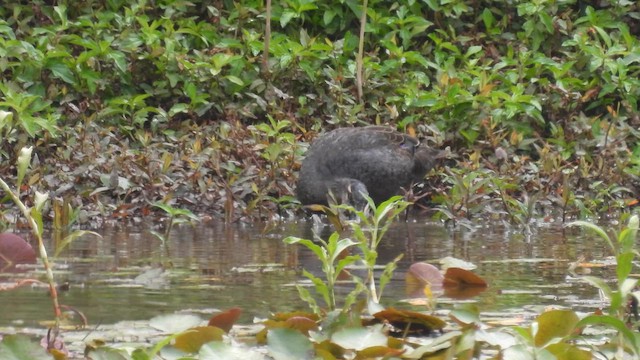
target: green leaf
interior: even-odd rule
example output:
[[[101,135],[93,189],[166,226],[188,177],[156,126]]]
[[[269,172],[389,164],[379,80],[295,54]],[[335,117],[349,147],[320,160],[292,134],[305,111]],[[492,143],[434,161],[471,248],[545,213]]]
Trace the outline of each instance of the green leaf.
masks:
[[[184,314],[168,314],[166,315],[160,315],[150,319],[149,324],[152,328],[169,333],[179,333],[188,329],[199,325],[202,323],[202,319],[196,315]]]
[[[583,327],[589,325],[599,325],[608,327],[618,331],[623,334],[629,345],[632,345],[633,349],[638,353],[640,349],[638,345],[638,340],[633,332],[627,328],[625,322],[619,319],[609,315],[589,315],[578,322],[575,326],[577,328]]]
[[[31,207],[33,208],[30,208],[30,215],[35,223],[37,228],[32,230],[37,232],[39,236],[42,236],[43,232],[43,225],[42,214],[35,207]]]
[[[227,75],[225,78],[231,82],[235,84],[240,86],[244,86],[245,84],[239,77],[231,75]]]
[[[310,340],[305,336],[296,330],[285,328],[270,329],[267,334],[267,348],[270,355],[276,360],[294,360],[311,359],[315,358],[313,346]]]
[[[334,10],[330,9],[329,9],[325,11],[323,15],[323,19],[324,25],[329,25],[333,20],[336,15],[336,13]]]
[[[545,27],[548,33],[553,33],[554,31],[553,19],[552,18],[549,14],[543,11],[538,13],[539,18],[541,22]]]
[[[199,360],[260,360],[265,359],[263,355],[255,350],[243,347],[235,343],[231,345],[221,341],[215,341],[206,344],[201,347],[199,353]]]
[[[619,283],[627,279],[632,270],[633,262],[635,255],[633,252],[624,252],[626,253],[621,253],[616,256],[616,270],[617,276]]]
[[[290,236],[282,240],[287,244],[300,244],[306,247],[310,250],[315,254],[317,258],[323,262],[326,260],[327,256],[326,251],[321,247],[310,240],[291,236]]]
[[[58,16],[63,27],[67,27],[68,20],[67,19],[67,7],[68,6],[64,5],[53,6],[54,11]]]
[[[7,360],[34,360],[45,359],[49,360],[52,358],[40,344],[23,335],[5,335],[0,343],[0,359]]]
[[[300,285],[297,285],[296,287],[298,291],[300,298],[308,304],[311,308],[314,313],[320,316],[323,312],[317,304],[316,300],[315,299],[311,294],[308,289]]]
[[[557,343],[547,346],[545,349],[555,356],[559,360],[589,360],[593,359],[591,352],[583,349],[578,348],[576,345],[565,343]]]
[[[214,326],[196,326],[198,327],[191,328],[179,334],[174,340],[174,347],[185,352],[190,353],[198,352],[205,343],[216,341],[221,341],[226,333],[221,329]]]
[[[567,223],[568,228],[570,226],[577,226],[584,227],[590,229],[594,231],[603,239],[607,242],[611,249],[615,254],[616,250],[616,249],[612,241],[606,232],[600,227],[599,226],[589,222],[585,221],[575,221],[568,224]]]
[[[299,16],[295,13],[290,10],[285,10],[281,16],[280,19],[280,26],[284,28],[290,21],[292,19]]]
[[[612,290],[608,284],[602,279],[597,277],[589,276],[582,276],[584,277],[580,278],[589,283],[597,288],[602,291],[607,298],[611,299],[613,291]]]
[[[171,108],[168,113],[171,117],[179,113],[187,113],[189,108],[188,104],[184,103],[175,103]]]
[[[113,61],[117,69],[122,73],[128,73],[128,63],[125,54],[119,51],[110,51],[107,56],[109,58]]]
[[[483,46],[472,46],[468,48],[466,54],[465,52],[465,57],[469,57],[474,54],[481,52],[483,48],[481,47]]]
[[[538,329],[534,338],[534,342],[536,346],[541,347],[558,338],[564,338],[572,334],[579,319],[577,315],[571,310],[551,310],[544,313],[537,317]]]
[[[487,30],[491,30],[493,27],[495,22],[495,18],[489,8],[485,8],[482,13],[481,15],[484,25]]]
[[[72,71],[63,61],[57,60],[48,60],[46,66],[46,68],[52,72],[53,76],[64,81],[69,84],[75,84],[75,77]]]

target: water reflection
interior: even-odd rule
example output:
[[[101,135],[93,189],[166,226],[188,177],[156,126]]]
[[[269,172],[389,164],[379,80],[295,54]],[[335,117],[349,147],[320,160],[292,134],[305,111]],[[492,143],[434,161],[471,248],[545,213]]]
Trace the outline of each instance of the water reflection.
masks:
[[[255,316],[263,317],[272,312],[306,308],[291,285],[301,278],[299,270],[303,267],[317,273],[320,265],[309,252],[299,247],[285,245],[281,240],[288,235],[312,238],[311,222],[300,221],[280,224],[275,227],[264,224],[226,224],[210,222],[193,227],[185,225],[176,228],[168,245],[174,270],[169,272],[164,286],[154,288],[138,284],[132,279],[161,263],[161,242],[142,227],[114,226],[101,229],[102,238],[86,236],[74,242],[55,261],[57,281],[71,283],[70,291],[61,293],[61,302],[85,313],[91,323],[111,323],[121,320],[147,319],[159,314],[185,309],[209,309],[239,306],[244,310],[243,321],[248,322]],[[597,298],[597,291],[588,285],[568,278],[568,264],[581,256],[587,259],[600,259],[608,255],[606,246],[602,242],[575,229],[566,234],[560,226],[539,229],[529,238],[501,227],[487,227],[475,231],[463,230],[451,231],[441,225],[418,221],[393,224],[380,248],[380,263],[385,263],[404,253],[394,280],[386,291],[384,300],[390,305],[408,296],[404,282],[404,272],[413,262],[426,261],[436,264],[438,259],[449,256],[459,258],[478,265],[476,272],[489,282],[490,287],[476,299],[482,311],[500,311],[530,305],[567,305],[575,308],[583,300]],[[29,288],[0,292],[0,326],[38,326],[36,322],[51,318],[51,304],[44,288]],[[16,275],[0,274],[0,282],[11,282]],[[41,272],[29,275],[42,278]],[[440,306],[450,306],[444,300]]]

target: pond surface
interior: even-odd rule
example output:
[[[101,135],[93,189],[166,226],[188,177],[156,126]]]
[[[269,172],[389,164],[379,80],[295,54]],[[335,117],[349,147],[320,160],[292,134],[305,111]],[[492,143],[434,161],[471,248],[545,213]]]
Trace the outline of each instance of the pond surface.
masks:
[[[319,275],[319,263],[310,252],[301,247],[285,245],[281,239],[290,235],[312,238],[312,221],[302,221],[277,224],[225,224],[207,221],[195,226],[183,225],[174,229],[169,244],[169,251],[173,269],[166,272],[155,271],[162,255],[161,242],[148,232],[148,227],[112,226],[99,229],[102,239],[89,235],[77,240],[53,261],[58,282],[69,282],[69,290],[60,293],[61,302],[85,314],[90,324],[109,324],[124,320],[145,320],[157,315],[187,309],[201,310],[208,315],[215,309],[239,307],[244,311],[240,322],[250,323],[254,317],[267,317],[270,313],[308,309],[300,299],[293,284],[302,279],[301,268],[305,268]],[[379,263],[385,264],[401,253],[405,254],[396,271],[394,280],[384,292],[383,304],[408,308],[409,304],[397,302],[412,297],[405,286],[404,275],[411,263],[425,261],[436,265],[439,258],[454,257],[473,263],[479,267],[474,271],[489,283],[488,289],[472,299],[484,313],[498,312],[507,313],[534,307],[537,314],[547,305],[569,306],[575,310],[591,310],[598,306],[605,306],[600,300],[596,289],[570,275],[569,266],[580,258],[601,261],[609,255],[606,245],[591,234],[574,228],[566,229],[559,225],[538,227],[528,238],[520,231],[510,231],[502,227],[485,227],[474,230],[450,230],[441,225],[418,219],[412,221],[395,223],[381,244]],[[39,322],[53,318],[50,301],[45,288],[29,286],[0,293],[0,327],[40,327]],[[0,282],[6,284],[20,277],[43,277],[41,267],[23,274],[0,274]],[[595,268],[592,275],[613,277],[613,268]],[[452,299],[440,299],[438,308],[451,308]]]

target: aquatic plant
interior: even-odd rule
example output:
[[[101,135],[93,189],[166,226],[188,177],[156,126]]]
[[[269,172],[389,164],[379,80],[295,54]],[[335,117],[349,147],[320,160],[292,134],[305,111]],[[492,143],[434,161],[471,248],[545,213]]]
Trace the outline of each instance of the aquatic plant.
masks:
[[[161,254],[166,256],[167,258],[170,257],[169,246],[168,242],[174,226],[184,223],[188,223],[192,224],[200,220],[200,218],[188,210],[175,207],[165,203],[157,202],[152,205],[158,208],[162,209],[168,217],[168,220],[163,233],[151,230],[150,233],[160,240],[163,250]]]
[[[303,246],[312,251],[322,265],[323,278],[318,277],[303,268],[303,275],[311,281],[314,287],[315,293],[323,299],[326,307],[326,310],[319,306],[317,301],[314,296],[302,285],[296,286],[302,300],[308,303],[313,312],[321,317],[326,312],[334,312],[339,306],[342,312],[348,311],[357,299],[357,295],[365,289],[359,284],[350,291],[348,295],[340,298],[336,296],[336,287],[340,278],[344,278],[347,271],[347,267],[354,264],[362,258],[356,255],[347,255],[350,248],[356,246],[358,243],[348,238],[340,238],[340,233],[334,232],[327,241],[320,239],[311,240],[294,237],[288,237],[283,240],[288,244],[298,244]]]
[[[636,248],[637,235],[640,228],[640,217],[636,213],[628,218],[627,226],[620,230],[613,239],[602,227],[590,222],[582,221],[571,222],[568,226],[578,226],[595,232],[608,246],[615,259],[616,277],[615,286],[610,286],[607,280],[591,276],[583,276],[582,279],[599,289],[609,302],[608,314],[591,314],[577,322],[576,327],[595,326],[610,328],[617,332],[613,342],[615,346],[615,359],[622,359],[629,355],[638,358],[640,354],[640,335],[631,329],[637,328],[637,319],[632,320],[631,310],[629,305],[638,282],[637,278],[631,276],[635,260],[640,254]]]
[[[52,327],[51,335],[47,340],[47,350],[55,349],[56,342],[58,341],[59,329],[62,318],[62,313],[59,301],[57,288],[51,263],[44,244],[43,235],[44,229],[43,218],[43,210],[48,199],[48,194],[40,193],[36,191],[32,207],[27,207],[21,198],[21,190],[24,178],[31,163],[33,147],[25,147],[21,151],[16,162],[17,172],[17,178],[15,190],[10,187],[1,177],[0,180],[0,187],[21,211],[31,230],[32,234],[37,241],[38,247],[38,255],[43,265],[45,272],[54,313],[55,321]]]
[[[289,237],[283,240],[288,244],[300,244],[312,251],[321,262],[325,279],[319,278],[304,269],[303,274],[312,281],[317,294],[322,296],[330,312],[336,309],[336,300],[335,289],[338,278],[345,272],[348,278],[355,282],[355,287],[350,291],[349,295],[344,297],[342,311],[348,310],[355,302],[358,294],[365,290],[372,309],[380,309],[379,304],[383,290],[390,280],[401,256],[386,265],[381,273],[378,283],[374,275],[377,267],[378,247],[388,229],[393,222],[410,204],[399,196],[395,196],[376,206],[375,201],[366,195],[367,206],[363,209],[357,209],[350,205],[332,205],[327,211],[334,215],[330,208],[346,210],[358,217],[359,221],[349,221],[348,224],[352,231],[354,239],[346,238],[341,238],[341,231],[334,232],[326,242],[321,239],[316,239],[319,245],[311,240]],[[323,312],[309,292],[299,284],[297,287],[302,299],[308,303],[316,314],[321,315]],[[348,271],[349,266],[359,263],[367,270],[364,280]],[[351,247],[356,247],[360,250],[359,254],[348,254]]]

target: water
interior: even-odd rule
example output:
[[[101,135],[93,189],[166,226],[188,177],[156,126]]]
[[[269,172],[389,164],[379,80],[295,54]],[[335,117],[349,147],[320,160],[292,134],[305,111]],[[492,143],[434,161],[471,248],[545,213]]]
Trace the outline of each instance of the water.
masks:
[[[153,281],[133,279],[159,265],[162,253],[160,241],[148,232],[148,227],[112,226],[101,229],[102,238],[86,236],[74,242],[54,260],[57,282],[69,282],[69,290],[60,293],[60,303],[85,314],[90,324],[109,324],[124,320],[145,320],[157,315],[186,309],[205,310],[239,307],[243,309],[242,321],[248,323],[255,317],[267,317],[270,313],[306,309],[293,284],[302,278],[300,271],[303,267],[319,275],[320,265],[311,253],[301,247],[285,245],[281,240],[289,235],[311,238],[312,223],[305,221],[277,224],[226,224],[207,222],[195,226],[183,225],[175,228],[169,243],[169,251],[173,269],[162,274],[150,274]],[[530,237],[501,227],[488,227],[476,230],[450,230],[441,225],[417,220],[396,223],[388,232],[380,248],[380,263],[384,264],[400,254],[404,254],[392,283],[385,291],[383,301],[385,305],[409,307],[406,303],[397,302],[415,296],[405,287],[404,274],[412,263],[422,261],[437,264],[438,259],[449,256],[477,264],[476,272],[489,283],[489,288],[473,299],[483,312],[507,312],[525,308],[555,305],[585,310],[601,305],[596,289],[572,277],[568,269],[571,262],[583,257],[586,261],[601,260],[609,255],[604,242],[590,234],[576,229],[565,230],[560,226],[539,227]],[[0,327],[39,327],[41,321],[52,319],[51,303],[45,287],[27,287],[0,292]],[[18,278],[33,277],[44,279],[41,267],[23,274],[0,274],[0,284],[10,284]],[[594,276],[614,276],[613,268],[595,270]],[[450,308],[453,301],[442,298],[438,308]],[[47,245],[53,251],[54,243]]]

